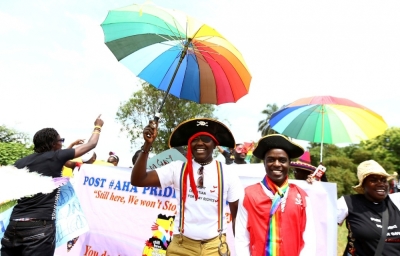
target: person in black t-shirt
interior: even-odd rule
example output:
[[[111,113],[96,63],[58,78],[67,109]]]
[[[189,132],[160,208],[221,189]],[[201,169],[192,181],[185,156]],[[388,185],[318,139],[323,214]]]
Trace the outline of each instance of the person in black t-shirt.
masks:
[[[369,160],[361,163],[358,167],[357,175],[360,183],[352,188],[359,194],[353,195],[349,195],[339,198],[337,202],[338,211],[337,222],[340,226],[346,219],[346,226],[348,230],[348,242],[343,256],[364,256],[375,255],[382,234],[383,218],[384,211],[387,210],[389,216],[387,230],[383,244],[383,248],[379,255],[388,256],[399,255],[400,249],[400,193],[388,194],[389,185],[387,180],[390,176],[378,163],[373,160]]]
[[[225,164],[228,165],[232,164],[234,160],[233,149],[234,148],[229,148],[229,151],[228,151],[223,148],[219,146],[217,146],[218,151],[224,156],[225,160]]]
[[[14,208],[10,218],[10,222],[1,241],[1,256],[21,255],[22,256],[54,256],[55,246],[56,230],[55,225],[57,201],[61,190],[59,188],[48,194],[41,193],[18,200],[18,204]],[[71,168],[75,168],[75,163],[69,160],[81,156],[96,147],[103,124],[103,120],[99,117],[94,122],[95,126],[91,137],[87,143],[74,148],[61,150],[63,140],[54,128],[45,128],[35,133],[33,140],[35,153],[16,161],[14,165],[18,168],[22,168],[27,167],[30,172],[36,172],[44,176],[57,177],[61,177],[62,173],[62,167],[66,165]]]

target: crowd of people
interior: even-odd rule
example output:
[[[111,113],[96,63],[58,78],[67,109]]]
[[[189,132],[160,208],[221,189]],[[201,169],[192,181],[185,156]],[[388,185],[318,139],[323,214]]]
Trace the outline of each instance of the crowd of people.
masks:
[[[296,179],[305,180],[312,186],[315,181],[313,174],[317,167],[311,165],[309,153],[300,146],[283,135],[273,134],[260,138],[253,152],[254,156],[262,160],[265,170],[265,176],[257,183],[244,188],[235,172],[231,170],[233,164],[248,164],[244,161],[247,152],[242,143],[236,143],[233,135],[227,126],[217,120],[205,118],[195,118],[183,122],[174,129],[170,137],[169,146],[173,148],[187,147],[185,153],[187,161],[174,161],[154,170],[146,170],[148,158],[158,134],[158,122],[150,121],[143,131],[144,144],[132,157],[131,185],[142,187],[164,187],[172,186],[176,190],[177,203],[177,212],[172,239],[167,249],[167,256],[229,255],[230,249],[226,241],[227,230],[224,211],[226,201],[231,213],[236,254],[242,256],[291,255],[319,255],[316,249],[317,240],[313,221],[312,202],[307,194],[303,189],[289,181],[289,172],[292,167]],[[374,160],[361,162],[357,169],[358,184],[353,188],[357,194],[344,196],[337,200],[337,224],[341,225],[345,220],[348,231],[348,241],[344,255],[397,255],[400,251],[400,193],[389,194],[389,180],[391,176]],[[19,200],[12,213],[10,222],[1,241],[1,255],[53,255],[55,247],[55,207],[60,189],[56,189],[52,194],[39,194]],[[53,128],[46,128],[37,132],[33,139],[35,153],[18,160],[14,165],[19,168],[27,167],[31,170],[47,176],[60,177],[64,165],[73,168],[78,164],[70,160],[81,157],[83,163],[95,163],[96,155],[93,150],[98,142],[103,124],[100,116],[95,120],[92,135],[87,143],[78,141],[66,149],[61,149],[63,140]],[[217,161],[212,155],[216,148],[225,156],[225,163]],[[119,157],[110,151],[108,162],[114,166],[118,165]]]

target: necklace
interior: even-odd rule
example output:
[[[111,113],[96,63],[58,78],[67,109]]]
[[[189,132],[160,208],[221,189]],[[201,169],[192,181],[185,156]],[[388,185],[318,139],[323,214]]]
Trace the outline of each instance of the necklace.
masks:
[[[195,160],[194,161],[202,166],[204,166],[209,164],[214,160],[212,159],[211,161],[203,163],[200,163]]]

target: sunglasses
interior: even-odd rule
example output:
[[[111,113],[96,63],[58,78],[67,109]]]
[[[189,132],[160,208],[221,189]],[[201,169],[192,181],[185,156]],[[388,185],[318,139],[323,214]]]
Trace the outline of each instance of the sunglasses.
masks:
[[[205,135],[201,135],[197,137],[192,140],[192,142],[199,142],[200,140],[205,143],[208,143],[212,141],[212,138],[209,136]]]
[[[58,139],[58,141],[64,143],[65,139],[66,138],[62,138]]]
[[[198,169],[197,174],[200,175],[198,179],[197,180],[197,186],[199,187],[203,187],[203,183],[204,177],[203,173],[204,167],[202,166]]]

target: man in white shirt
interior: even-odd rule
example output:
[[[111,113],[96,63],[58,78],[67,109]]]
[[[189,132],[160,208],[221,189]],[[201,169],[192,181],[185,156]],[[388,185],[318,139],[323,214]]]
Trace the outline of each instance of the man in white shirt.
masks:
[[[157,123],[153,122],[144,128],[143,137],[145,141],[140,154],[132,170],[131,179],[132,185],[142,187],[148,186],[161,187],[173,186],[176,192],[178,202],[172,241],[168,245],[167,256],[178,256],[219,255],[219,250],[223,253],[229,251],[226,241],[226,218],[224,209],[228,201],[234,227],[239,198],[243,195],[243,188],[238,177],[228,166],[213,159],[213,151],[217,145],[235,148],[235,143],[232,133],[224,124],[216,120],[204,118],[199,118],[186,121],[178,125],[170,136],[169,143],[170,147],[188,146],[186,158],[188,162],[175,161],[155,170],[146,171],[147,157],[153,143],[157,135]]]

